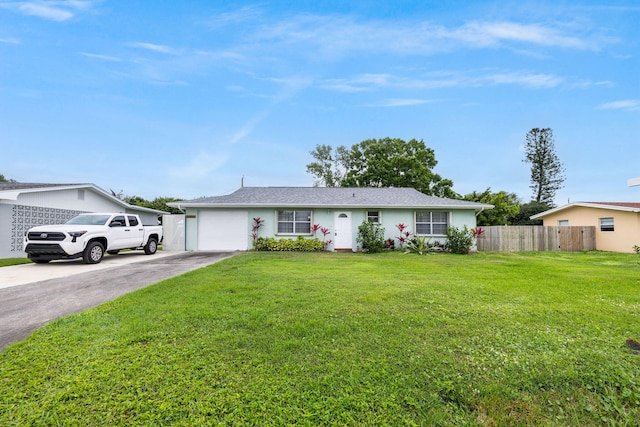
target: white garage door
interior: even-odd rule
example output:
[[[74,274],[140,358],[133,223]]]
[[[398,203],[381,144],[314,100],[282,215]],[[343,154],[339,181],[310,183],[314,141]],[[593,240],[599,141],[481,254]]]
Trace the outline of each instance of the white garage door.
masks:
[[[247,250],[249,236],[248,211],[204,211],[200,210],[198,217],[198,250]]]

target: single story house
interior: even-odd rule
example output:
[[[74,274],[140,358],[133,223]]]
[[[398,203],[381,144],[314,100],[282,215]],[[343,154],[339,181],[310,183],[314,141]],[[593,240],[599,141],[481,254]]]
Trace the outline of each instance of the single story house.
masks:
[[[358,250],[357,236],[358,226],[365,221],[373,221],[385,228],[385,239],[394,238],[400,234],[396,224],[406,224],[408,230],[443,242],[447,226],[476,227],[476,214],[493,205],[429,196],[410,188],[245,187],[227,195],[169,203],[185,212],[185,250],[246,250],[251,248],[254,217],[263,220],[257,237],[294,238],[301,236],[308,238],[318,237],[332,240],[329,250]],[[326,236],[314,229],[314,224],[329,230]]]
[[[596,250],[623,252],[633,252],[633,245],[640,245],[640,203],[628,202],[575,202],[531,216],[531,219],[541,219],[544,226],[596,226]]]
[[[121,212],[139,214],[144,224],[156,225],[158,221],[158,216],[166,212],[130,205],[107,192],[92,184],[64,184],[1,182],[0,187],[0,258],[7,258],[26,257],[23,248],[24,233],[32,227],[40,225],[61,224],[81,213],[92,212]]]

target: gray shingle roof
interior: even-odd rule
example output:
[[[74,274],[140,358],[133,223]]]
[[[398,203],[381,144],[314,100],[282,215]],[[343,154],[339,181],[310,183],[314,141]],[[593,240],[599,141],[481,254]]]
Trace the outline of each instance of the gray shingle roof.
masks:
[[[32,189],[41,188],[62,187],[75,186],[88,185],[90,184],[62,184],[40,183],[34,183],[12,182],[2,182],[0,185],[0,191],[11,190],[17,190]]]
[[[425,195],[412,188],[377,188],[321,187],[243,187],[233,193],[221,196],[200,198],[186,201],[171,203],[170,206],[192,207],[337,207],[423,208],[428,207],[436,208],[491,209],[492,205]]]

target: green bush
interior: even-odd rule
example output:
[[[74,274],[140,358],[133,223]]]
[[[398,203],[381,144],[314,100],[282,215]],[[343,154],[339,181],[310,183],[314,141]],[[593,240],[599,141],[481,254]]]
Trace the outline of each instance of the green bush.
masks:
[[[466,225],[462,229],[452,226],[448,227],[446,231],[447,242],[445,247],[447,251],[456,254],[468,254],[473,244],[474,234]]]
[[[406,246],[405,253],[412,253],[420,255],[424,255],[438,250],[437,244],[432,244],[429,239],[424,236],[416,236],[415,238],[407,241]]]
[[[377,224],[365,220],[358,228],[357,242],[362,244],[362,251],[372,253],[381,252],[385,247],[384,232],[384,228]]]
[[[323,251],[325,246],[323,242],[317,238],[310,239],[306,239],[302,236],[299,236],[295,239],[276,239],[273,237],[266,238],[260,237],[255,240],[254,248],[258,251],[295,251],[302,252]]]

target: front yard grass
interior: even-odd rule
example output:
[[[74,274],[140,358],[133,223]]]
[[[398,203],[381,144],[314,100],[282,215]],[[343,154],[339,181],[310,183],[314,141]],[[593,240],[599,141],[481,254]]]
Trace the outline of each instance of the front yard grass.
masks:
[[[247,253],[137,291],[87,312],[58,320],[0,354],[0,425],[6,425],[408,425],[637,425],[640,418],[640,358],[624,346],[628,336],[640,340],[640,265],[635,254],[589,253],[540,253],[413,256],[401,254]]]
[[[15,265],[30,263],[32,262],[27,258],[0,258],[0,267],[10,266]]]

